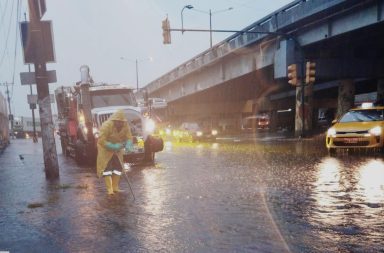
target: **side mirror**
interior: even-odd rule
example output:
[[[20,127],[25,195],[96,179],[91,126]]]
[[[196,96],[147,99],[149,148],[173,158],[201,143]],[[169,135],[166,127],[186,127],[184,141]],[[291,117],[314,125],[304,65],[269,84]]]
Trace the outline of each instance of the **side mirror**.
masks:
[[[337,123],[337,120],[335,119],[333,120],[332,120],[331,124],[332,122],[332,126],[333,125]]]

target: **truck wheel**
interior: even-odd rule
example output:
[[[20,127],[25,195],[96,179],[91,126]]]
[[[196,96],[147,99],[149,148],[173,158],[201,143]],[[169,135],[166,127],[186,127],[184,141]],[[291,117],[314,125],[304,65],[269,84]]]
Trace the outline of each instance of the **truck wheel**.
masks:
[[[153,152],[145,152],[144,161],[150,163],[154,163],[155,155],[155,153]]]
[[[76,149],[75,152],[75,160],[78,165],[82,165],[84,162],[83,158],[80,151]]]
[[[329,147],[328,152],[330,156],[335,156],[336,154],[336,149],[334,148],[330,148]]]
[[[62,153],[64,156],[68,156],[70,154],[68,154],[66,142],[62,139],[61,138],[61,143]]]
[[[85,158],[82,151],[83,150],[83,146],[84,146],[81,142],[77,142],[75,148],[75,157],[74,157],[77,164],[80,165],[85,165],[83,164],[87,161],[85,161]]]
[[[88,149],[89,152],[88,153],[86,159],[86,164],[90,166],[94,166],[96,165],[97,155],[97,148],[91,148],[93,149]]]

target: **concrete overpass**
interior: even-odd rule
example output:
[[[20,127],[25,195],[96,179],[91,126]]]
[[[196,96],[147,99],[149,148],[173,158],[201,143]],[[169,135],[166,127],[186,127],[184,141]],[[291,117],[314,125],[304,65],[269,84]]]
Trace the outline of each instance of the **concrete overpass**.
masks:
[[[146,86],[149,96],[165,98],[168,102],[168,118],[173,121],[196,120],[219,126],[224,130],[239,129],[243,117],[261,112],[268,113],[276,127],[288,126],[294,128],[298,136],[302,129],[309,130],[315,127],[318,110],[334,110],[338,115],[354,105],[355,94],[366,94],[375,91],[374,96],[383,97],[384,83],[383,79],[384,73],[384,0],[298,0],[289,4],[245,28],[240,32],[229,37],[150,83]],[[304,111],[301,102],[302,87],[293,87],[287,84],[287,66],[293,63],[304,64],[308,60],[316,62],[316,83],[305,88]],[[257,34],[245,33],[249,31],[274,32],[286,35]]]

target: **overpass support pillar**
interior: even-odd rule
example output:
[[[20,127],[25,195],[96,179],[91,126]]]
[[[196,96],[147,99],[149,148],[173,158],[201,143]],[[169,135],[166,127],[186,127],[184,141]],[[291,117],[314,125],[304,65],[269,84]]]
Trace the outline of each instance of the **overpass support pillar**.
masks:
[[[336,117],[338,118],[341,116],[351,108],[354,106],[355,86],[353,80],[347,79],[345,80],[341,80],[339,85],[338,94],[338,104],[337,113]]]
[[[384,102],[384,79],[380,79],[379,81],[378,79],[377,88],[377,101]]]
[[[296,89],[296,102],[295,125],[295,137],[303,137],[307,134],[311,132],[313,128],[313,119],[312,121],[313,115],[313,84],[306,86],[298,86]],[[302,92],[304,92],[304,101],[303,99]]]

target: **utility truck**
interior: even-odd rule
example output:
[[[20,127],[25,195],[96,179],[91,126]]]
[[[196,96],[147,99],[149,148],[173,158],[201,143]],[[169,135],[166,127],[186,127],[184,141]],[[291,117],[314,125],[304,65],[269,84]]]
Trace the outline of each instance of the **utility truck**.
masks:
[[[133,89],[119,84],[94,83],[89,74],[89,69],[87,65],[80,68],[81,74],[81,81],[76,83],[74,86],[60,87],[55,90],[55,94],[58,111],[58,133],[60,138],[63,155],[74,157],[77,163],[81,164],[86,162],[91,164],[95,163],[97,156],[97,142],[101,125],[115,112],[120,109],[124,111],[133,136],[133,142],[134,146],[133,150],[126,150],[124,156],[124,162],[131,163],[154,162],[155,154],[163,149],[163,141],[160,137],[153,136],[155,125],[152,119],[144,115],[138,106],[133,91]]]

